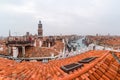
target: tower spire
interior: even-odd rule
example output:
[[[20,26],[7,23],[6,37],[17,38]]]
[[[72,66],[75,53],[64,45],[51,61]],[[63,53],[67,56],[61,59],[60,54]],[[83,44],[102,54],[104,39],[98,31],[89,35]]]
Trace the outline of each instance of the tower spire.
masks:
[[[9,29],[9,38],[11,35],[11,31]]]
[[[39,20],[39,24],[41,24],[41,20]]]

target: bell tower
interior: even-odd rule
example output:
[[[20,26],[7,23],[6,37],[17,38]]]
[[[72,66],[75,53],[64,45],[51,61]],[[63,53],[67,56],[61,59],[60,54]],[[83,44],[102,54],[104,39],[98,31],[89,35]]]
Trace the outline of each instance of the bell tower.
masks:
[[[38,37],[42,38],[43,36],[43,31],[41,21],[39,21],[38,28]]]

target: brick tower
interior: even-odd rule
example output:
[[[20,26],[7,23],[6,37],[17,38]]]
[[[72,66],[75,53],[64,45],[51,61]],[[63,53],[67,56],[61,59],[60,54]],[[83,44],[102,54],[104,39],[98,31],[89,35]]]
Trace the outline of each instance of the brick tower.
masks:
[[[39,21],[38,28],[38,37],[41,38],[43,37],[43,31],[41,21]]]

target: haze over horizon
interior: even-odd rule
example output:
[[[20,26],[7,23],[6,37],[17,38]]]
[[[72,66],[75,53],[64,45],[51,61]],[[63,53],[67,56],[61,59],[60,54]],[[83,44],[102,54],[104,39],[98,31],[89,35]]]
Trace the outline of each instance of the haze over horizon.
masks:
[[[70,34],[79,34],[83,35],[92,34],[105,34],[120,35],[120,11],[120,1],[118,0],[1,0],[0,3],[0,36],[8,36],[9,33],[9,29],[11,31],[12,35],[23,35],[27,33],[25,32],[29,32],[32,34],[37,34],[38,24],[39,20],[41,20],[43,25],[44,35],[51,35]]]

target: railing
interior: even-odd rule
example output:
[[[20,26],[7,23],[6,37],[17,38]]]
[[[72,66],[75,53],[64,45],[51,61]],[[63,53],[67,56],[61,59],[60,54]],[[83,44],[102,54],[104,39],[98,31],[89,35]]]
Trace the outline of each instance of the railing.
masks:
[[[19,62],[24,61],[28,61],[35,60],[39,61],[48,62],[48,60],[55,59],[55,57],[37,57],[25,58],[18,58],[12,57],[14,56],[0,54],[0,57],[9,59],[14,60]]]
[[[34,38],[33,38],[30,36],[11,36],[10,38],[9,36],[6,43],[9,44],[33,44],[34,42]]]
[[[33,45],[34,41],[8,41],[8,44],[27,44],[32,43]]]

